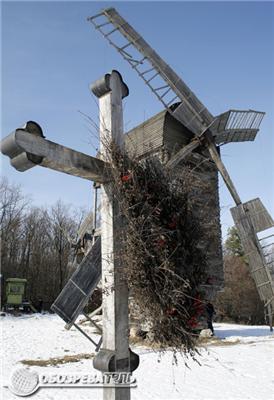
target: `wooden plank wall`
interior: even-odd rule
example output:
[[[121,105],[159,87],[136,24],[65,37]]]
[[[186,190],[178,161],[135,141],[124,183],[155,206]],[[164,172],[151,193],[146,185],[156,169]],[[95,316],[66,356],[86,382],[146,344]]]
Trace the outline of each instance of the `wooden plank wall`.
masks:
[[[159,150],[163,145],[163,134],[162,134],[165,117],[166,112],[164,111],[149,119],[127,133],[125,140],[126,146],[128,150],[133,157],[142,157],[147,155],[152,152]]]

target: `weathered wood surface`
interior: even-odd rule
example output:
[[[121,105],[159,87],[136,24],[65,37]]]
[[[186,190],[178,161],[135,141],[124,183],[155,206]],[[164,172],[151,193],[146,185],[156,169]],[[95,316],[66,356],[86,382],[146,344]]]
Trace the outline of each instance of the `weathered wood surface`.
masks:
[[[260,125],[265,113],[251,110],[230,110],[224,113],[223,113],[216,117],[214,122],[210,128],[211,133],[213,134],[215,143],[220,144],[220,143],[225,144],[225,143],[234,142],[253,141],[258,133]]]
[[[1,141],[1,152],[10,157],[12,165],[21,172],[38,165],[48,168],[71,175],[93,181],[101,182],[105,181],[105,176],[107,164],[101,160],[53,142],[19,129],[15,131]]]
[[[241,204],[241,200],[227,170],[226,169],[219,155],[215,145],[214,140],[212,136],[209,132],[206,132],[205,135],[206,141],[206,145],[212,159],[215,163],[230,193],[236,204],[237,205]]]
[[[200,141],[196,139],[191,142],[178,151],[167,163],[166,165],[168,169],[176,167],[177,165],[185,159],[185,157],[198,147],[200,146]]]
[[[130,371],[128,329],[129,331],[128,318],[128,287],[123,272],[123,265],[119,259],[120,241],[120,229],[121,225],[120,216],[118,205],[112,195],[112,187],[111,183],[106,183],[101,186],[101,220],[102,282],[103,304],[103,347],[94,360],[94,365],[100,365],[103,358],[104,350],[113,351],[115,355],[115,371]],[[100,125],[100,150],[103,160],[111,162],[110,144],[113,140],[121,149],[124,145],[122,99],[128,91],[119,73],[113,71],[107,82],[98,81],[98,84],[93,85],[93,92],[99,95]],[[130,388],[113,387],[115,388],[104,388],[103,396],[105,400],[130,400]]]
[[[171,154],[177,152],[180,148],[188,143],[193,136],[193,134],[165,110],[164,110],[143,122],[143,123],[135,127],[125,134],[125,142],[126,148],[130,155],[137,158],[147,156],[151,153],[152,154],[164,148]]]
[[[250,204],[259,204],[257,198],[246,203],[241,204],[231,209],[231,213],[240,237],[243,248],[248,260],[249,270],[254,280],[261,299],[265,305],[270,303],[273,313],[274,311],[274,288],[270,272],[266,264],[266,261],[259,241],[256,234],[258,228],[263,230],[269,228],[269,220],[265,220],[265,226],[261,220],[258,226],[257,221],[257,215],[252,213],[257,210],[256,206],[253,208]]]
[[[101,238],[99,237],[92,248],[88,252],[61,292],[51,307],[52,311],[56,312],[67,324],[73,324],[86,305],[93,291],[98,284],[101,278]]]
[[[198,136],[216,120],[212,132],[215,137],[216,144],[250,140],[254,140],[259,128],[260,123],[264,113],[258,112],[251,110],[231,110],[222,114],[214,119],[210,112],[177,74],[134,29],[114,8],[106,8],[99,14],[87,18],[104,37],[119,53],[130,65],[168,111],[172,115]],[[228,120],[234,122],[224,129]],[[171,106],[179,102],[179,107],[174,108]],[[102,23],[103,17],[106,17],[108,22]],[[238,115],[238,119],[231,115],[231,112]],[[118,38],[118,32],[123,36]]]
[[[200,133],[213,121],[213,116],[179,76],[175,72],[149,45],[142,37],[142,36],[133,29],[133,27],[124,20],[114,8],[109,8],[102,11],[102,12],[119,32],[131,43],[152,66],[157,74],[165,81],[176,95],[182,102],[180,106],[173,112],[174,117],[195,133]],[[129,57],[125,56],[125,52],[120,50],[120,54],[133,65]],[[144,80],[147,83],[146,79],[139,72],[139,74]],[[89,19],[94,22],[95,17]],[[111,38],[107,37],[106,38],[111,42]]]
[[[245,211],[249,213],[252,224],[256,233],[263,231],[270,228],[274,227],[274,223],[273,219],[259,198],[258,198],[251,200],[243,204]]]

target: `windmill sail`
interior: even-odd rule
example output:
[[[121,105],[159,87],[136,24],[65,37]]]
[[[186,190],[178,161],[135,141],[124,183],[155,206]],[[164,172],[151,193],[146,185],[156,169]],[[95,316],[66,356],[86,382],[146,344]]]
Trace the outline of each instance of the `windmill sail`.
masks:
[[[200,135],[207,128],[212,125],[211,131],[214,137],[216,144],[223,144],[231,142],[250,141],[254,140],[259,129],[264,113],[253,111],[239,111],[231,110],[215,118],[185,83],[176,73],[134,29],[114,8],[109,8],[103,10],[100,14],[87,18],[104,37],[121,55],[137,73],[170,113],[186,127],[196,135]],[[180,105],[173,106],[176,101]],[[117,34],[122,35],[117,38]],[[125,42],[121,42],[121,37]]]
[[[213,116],[184,82],[172,69],[149,45],[117,12],[113,7],[102,11],[102,13],[88,19],[95,27],[122,56],[140,76],[166,108],[182,123],[188,128],[196,134],[202,133],[207,126],[211,124],[213,120]],[[117,31],[126,39],[125,45],[118,45],[115,39]],[[139,58],[134,58],[130,53],[130,47],[138,50]],[[174,111],[170,110],[170,105],[177,101],[181,103]],[[106,32],[104,27],[108,25],[113,25],[111,31]],[[98,22],[102,17],[106,17],[109,22]],[[162,85],[158,79],[155,86],[156,78],[162,78]]]
[[[256,285],[260,297],[266,307],[270,307],[269,314],[274,314],[274,287],[273,282],[266,257],[259,239],[257,237],[256,233],[269,229],[274,227],[274,221],[262,203],[260,199],[256,198],[245,203],[239,205],[231,209],[232,216],[239,234],[243,248],[248,260],[248,267]]]
[[[83,310],[95,288],[96,288],[101,278],[101,238],[99,237],[95,242],[95,244],[91,247],[86,255],[61,292],[58,297],[52,305],[51,310],[55,312],[68,324],[73,324],[78,316]]]
[[[216,118],[213,124],[210,129],[215,139],[215,143],[220,144],[220,143],[225,144],[230,142],[234,142],[253,141],[258,133],[260,125],[265,114],[264,112],[260,112],[252,110],[229,110]]]

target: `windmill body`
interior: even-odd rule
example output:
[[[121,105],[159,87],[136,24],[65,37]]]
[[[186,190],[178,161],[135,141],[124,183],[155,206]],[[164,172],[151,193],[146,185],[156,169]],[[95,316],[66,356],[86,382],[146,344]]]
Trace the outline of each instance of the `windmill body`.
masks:
[[[243,204],[235,187],[220,157],[217,145],[233,142],[254,141],[265,113],[252,110],[229,110],[218,116],[213,116],[203,103],[196,96],[187,85],[128,22],[113,8],[103,9],[100,14],[87,18],[91,23],[128,63],[165,107],[167,111],[183,125],[182,132],[186,128],[193,133],[194,137],[188,144],[184,145],[169,159],[167,166],[173,168],[181,162],[198,148],[205,147],[221,175],[236,205],[231,211],[236,226],[242,241],[245,252],[249,260],[249,268],[256,285],[259,294],[266,308],[271,330],[272,328],[272,317],[274,313],[274,287],[265,256],[257,235],[260,232],[274,226],[273,220],[258,198]],[[260,229],[254,225],[255,217],[259,213],[261,220]]]

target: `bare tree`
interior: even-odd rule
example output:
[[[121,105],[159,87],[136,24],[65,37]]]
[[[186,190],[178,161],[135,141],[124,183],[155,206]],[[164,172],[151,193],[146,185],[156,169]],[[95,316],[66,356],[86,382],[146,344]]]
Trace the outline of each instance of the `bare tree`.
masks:
[[[24,218],[24,213],[27,207],[29,201],[22,194],[20,187],[10,184],[6,178],[3,178],[0,183],[0,225],[1,247],[2,274],[4,279],[8,268],[13,266],[16,267],[18,263],[18,259],[20,252],[20,241],[22,233],[22,226]]]
[[[242,249],[242,246],[237,231],[234,227],[228,230],[228,238],[225,243],[224,254],[224,268],[225,286],[223,291],[219,293],[216,303],[216,307],[223,318],[232,320],[236,322],[255,323],[264,323],[264,310],[263,305],[260,299],[254,282],[249,272],[245,255]]]
[[[69,206],[65,205],[59,200],[50,210],[52,243],[53,253],[55,256],[57,269],[57,273],[59,278],[59,287],[60,291],[63,287],[67,276],[67,266],[69,258],[71,247],[71,240],[75,234],[77,230],[76,224],[71,215]]]
[[[35,304],[42,300],[48,309],[58,295],[72,271],[68,266],[68,262],[71,252],[71,240],[77,236],[77,227],[86,213],[82,210],[73,210],[68,206],[59,201],[49,209],[31,206],[30,200],[22,194],[21,188],[10,183],[6,179],[2,179],[0,186],[0,223],[1,245],[1,266],[3,283],[7,278],[14,277],[26,278],[28,282],[27,287],[27,296]],[[4,290],[2,290],[2,301],[4,296]]]

